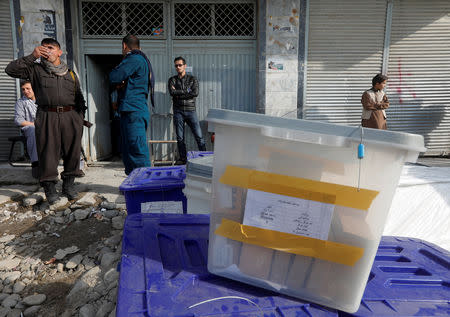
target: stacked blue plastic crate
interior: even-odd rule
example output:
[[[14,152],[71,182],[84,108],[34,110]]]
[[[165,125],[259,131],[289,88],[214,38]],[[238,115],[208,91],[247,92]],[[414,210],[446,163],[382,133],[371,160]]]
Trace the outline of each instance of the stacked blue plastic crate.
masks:
[[[117,316],[175,316],[179,317],[196,316],[263,316],[267,317],[292,316],[433,316],[450,315],[449,301],[450,295],[450,254],[444,250],[416,239],[383,237],[369,279],[360,308],[357,313],[351,314],[340,312],[210,274],[206,269],[209,227],[209,215],[136,214],[128,216],[124,229],[117,311]],[[221,298],[211,302],[204,301]]]

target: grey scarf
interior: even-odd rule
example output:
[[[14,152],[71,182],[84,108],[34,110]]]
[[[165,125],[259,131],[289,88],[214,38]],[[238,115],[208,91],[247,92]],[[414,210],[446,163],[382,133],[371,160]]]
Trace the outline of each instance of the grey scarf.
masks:
[[[60,64],[56,66],[50,62],[46,59],[41,58],[41,63],[46,71],[49,73],[56,74],[54,75],[60,76],[64,76],[68,71],[68,67],[64,62],[63,64],[62,60]]]

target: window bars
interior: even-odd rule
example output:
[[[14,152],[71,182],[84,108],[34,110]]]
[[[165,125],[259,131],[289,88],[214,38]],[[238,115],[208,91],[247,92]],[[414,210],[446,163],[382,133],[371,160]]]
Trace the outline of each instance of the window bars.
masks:
[[[83,37],[106,38],[113,38],[122,37],[128,34],[133,34],[143,38],[164,37],[164,3],[124,2],[90,2],[82,2],[82,10],[83,32]]]
[[[200,37],[205,38],[255,38],[255,3],[174,3],[175,24],[174,31],[175,38],[196,38]]]
[[[225,38],[234,39],[252,39],[256,37],[256,13],[255,2],[242,2],[222,3],[190,2],[174,3],[172,7],[173,12],[172,17],[173,35],[175,39],[221,39]],[[167,31],[164,17],[168,9],[162,2],[129,2],[111,1],[107,2],[101,1],[82,1],[83,36],[89,38],[115,38],[122,37],[127,34],[133,34],[143,38],[165,38]]]

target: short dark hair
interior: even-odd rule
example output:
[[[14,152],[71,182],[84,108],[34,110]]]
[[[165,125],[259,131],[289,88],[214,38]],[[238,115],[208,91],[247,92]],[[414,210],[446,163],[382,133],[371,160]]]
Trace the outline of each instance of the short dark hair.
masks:
[[[60,43],[56,40],[52,38],[45,38],[41,41],[41,45],[47,44],[52,45],[54,45],[61,49],[61,47]]]
[[[183,57],[179,56],[180,57],[176,57],[174,60],[174,63],[177,63],[175,62],[181,60],[183,63],[184,66],[186,63],[185,59]]]
[[[31,85],[31,81],[27,79],[25,80],[21,80],[20,83],[20,87],[21,87],[28,83]]]
[[[374,78],[373,76],[372,82],[372,86],[374,86],[379,83],[381,83],[389,79],[388,78],[388,77],[380,73],[381,74],[377,74]]]
[[[138,49],[140,46],[140,41],[136,36],[129,34],[123,38],[122,43],[126,44],[130,49]]]

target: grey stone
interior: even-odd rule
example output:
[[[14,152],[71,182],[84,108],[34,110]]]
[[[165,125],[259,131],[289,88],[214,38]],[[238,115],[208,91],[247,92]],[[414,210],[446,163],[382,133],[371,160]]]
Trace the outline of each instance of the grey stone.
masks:
[[[37,192],[33,194],[32,195],[25,198],[24,198],[22,202],[24,207],[32,206],[36,205],[40,203],[44,200],[45,196],[44,192]]]
[[[96,195],[97,197],[97,193],[93,192],[88,192],[80,199],[76,201],[77,204],[85,206],[92,206],[96,204],[97,200]]]
[[[111,268],[109,267],[113,266],[114,262],[120,258],[114,253],[104,253],[101,259],[101,267],[104,269]]]
[[[53,204],[49,206],[49,209],[52,211],[65,210],[65,208],[68,203],[68,198],[64,196],[60,196],[58,201],[57,201]]]
[[[99,308],[95,316],[96,317],[107,317],[110,312],[115,308],[115,306],[114,304],[110,302],[105,302],[107,303],[103,303]]]
[[[40,305],[35,305],[37,306],[32,306],[28,308],[23,312],[24,316],[25,317],[35,317],[39,311],[41,307]]]
[[[60,274],[61,273],[64,271],[64,264],[60,263],[58,263],[57,266],[57,270]]]
[[[20,309],[16,309],[16,308],[12,310],[7,314],[7,317],[21,317],[21,311]]]
[[[26,308],[26,307],[23,303],[19,301],[14,308],[16,308],[22,310]]]
[[[9,294],[4,293],[0,293],[0,304],[1,304],[3,300],[9,296]]]
[[[111,284],[114,282],[118,281],[119,277],[119,272],[114,268],[112,268],[106,272],[104,276],[104,280],[107,285]]]
[[[0,261],[0,270],[5,270],[3,271],[10,270],[11,270],[19,265],[21,261],[19,258],[12,258],[14,259],[4,260]]]
[[[76,246],[72,246],[64,249],[58,249],[55,255],[53,256],[58,260],[59,260],[63,259],[66,255],[78,252],[79,250],[80,249]]]
[[[2,302],[2,306],[8,308],[12,308],[17,304],[20,299],[20,296],[17,294],[12,294],[5,298]]]
[[[69,304],[75,307],[79,307],[84,303],[86,303],[86,300],[89,296],[88,290],[95,287],[101,280],[100,274],[101,274],[100,266],[96,266],[88,271],[77,281],[72,289],[67,296],[66,299]]]
[[[7,315],[11,310],[10,308],[2,307],[0,307],[0,317],[6,317]]]
[[[92,304],[87,304],[80,308],[79,315],[79,317],[95,317],[95,310]]]
[[[23,303],[28,306],[33,306],[42,304],[46,299],[46,295],[44,294],[34,294],[36,295],[31,295],[26,297],[23,299]]]
[[[89,216],[90,212],[90,210],[88,209],[78,209],[74,211],[74,216],[76,220],[81,220],[85,219]]]
[[[111,210],[116,208],[116,204],[114,202],[104,201],[100,204],[101,207],[106,209]]]
[[[117,245],[121,242],[121,238],[122,239],[120,235],[115,235],[110,237],[105,240],[105,245],[110,246],[108,247],[113,247]]]
[[[113,218],[119,215],[119,211],[114,209],[110,210],[109,209],[105,211],[104,210],[104,214],[106,218]]]
[[[62,217],[59,216],[57,217],[52,218],[54,219],[55,223],[59,224],[63,224],[65,223],[65,219]]]
[[[21,293],[24,289],[26,285],[21,281],[19,281],[15,283],[13,287],[13,293],[17,293],[15,294]]]
[[[123,229],[124,223],[124,218],[121,217],[123,216],[117,216],[113,218],[112,219],[112,227],[115,229]]]
[[[15,238],[15,235],[5,235],[1,237],[0,238],[0,243],[7,243],[11,241]]]
[[[77,267],[81,262],[83,258],[84,257],[80,254],[77,254],[69,260],[66,264],[66,268],[69,269],[73,269]]]
[[[116,308],[114,308],[111,312],[108,317],[116,317]]]
[[[3,289],[3,293],[11,294],[13,293],[12,291],[12,287],[9,283],[8,285],[4,285]]]
[[[1,278],[4,282],[4,284],[7,284],[12,283],[18,279],[21,275],[21,272],[19,271],[11,271],[13,272],[8,272],[0,274],[0,280]]]

